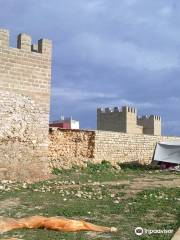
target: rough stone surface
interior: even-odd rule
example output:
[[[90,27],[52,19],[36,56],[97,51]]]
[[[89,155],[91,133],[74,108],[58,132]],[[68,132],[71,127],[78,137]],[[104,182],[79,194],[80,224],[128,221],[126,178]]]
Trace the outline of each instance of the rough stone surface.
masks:
[[[39,128],[40,128],[39,124],[45,120],[48,116],[44,113],[43,109],[37,107],[34,101],[30,98],[26,96],[20,94],[12,93],[6,91],[2,91],[1,94],[0,107],[1,111],[0,126],[1,126],[0,133],[0,141],[18,140],[20,142],[27,142],[32,143],[43,142],[43,137],[40,141],[39,135],[35,134],[39,132]]]
[[[43,109],[37,107],[34,101],[27,97],[23,95],[4,91],[1,94],[0,107],[1,111],[0,126],[1,126],[0,133],[0,155],[1,159],[0,164],[0,173],[1,178],[12,179],[34,179],[44,177],[48,168],[48,162],[44,158],[44,150],[45,142],[39,124],[44,121],[47,117],[43,110]],[[46,142],[46,149],[48,145],[48,142]]]
[[[65,130],[53,128],[50,134],[49,159],[53,167],[69,168],[73,165],[85,166],[88,161],[95,163],[99,163],[105,160],[111,162],[111,164],[115,166],[119,163],[130,162],[136,161],[142,164],[147,164],[151,163],[153,156],[155,148],[157,142],[164,141],[169,141],[180,140],[180,138],[176,137],[156,136],[145,135],[139,134],[129,134],[117,132],[101,131]]]
[[[60,168],[70,168],[75,165],[80,166],[86,166],[86,165],[88,161],[92,161],[94,156],[94,141],[95,133],[94,131],[72,130],[66,130],[55,128],[51,128],[50,130],[49,159],[51,167]]]

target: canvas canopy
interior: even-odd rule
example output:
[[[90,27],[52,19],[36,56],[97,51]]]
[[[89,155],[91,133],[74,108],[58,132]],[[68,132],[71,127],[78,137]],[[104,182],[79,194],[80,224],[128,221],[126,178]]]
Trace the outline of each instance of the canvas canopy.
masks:
[[[180,141],[175,141],[177,142],[163,142],[157,143],[155,151],[154,158],[155,161],[159,161],[171,163],[180,164]]]

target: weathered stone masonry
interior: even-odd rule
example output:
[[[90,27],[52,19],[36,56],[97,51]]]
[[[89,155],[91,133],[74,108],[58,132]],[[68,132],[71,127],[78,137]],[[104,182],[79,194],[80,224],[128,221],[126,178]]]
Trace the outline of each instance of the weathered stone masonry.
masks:
[[[53,169],[53,167],[58,168],[70,168],[76,165],[83,166],[89,161],[93,161],[94,155],[95,133],[94,131],[72,130],[68,130],[55,128],[51,128],[50,131],[49,158],[50,164]]]
[[[129,134],[117,132],[103,131],[94,131],[72,130],[65,130],[54,128],[50,133],[50,139],[49,158],[52,164],[52,167],[56,167],[69,168],[73,165],[85,166],[88,162],[99,163],[104,160],[108,161],[115,165],[119,163],[136,161],[142,164],[147,164],[151,162],[153,157],[155,147],[157,142],[162,141],[170,141],[179,140],[180,142],[180,137],[153,136],[149,135],[135,134]]]
[[[127,162],[131,162],[136,161],[142,164],[149,164],[152,160],[155,148],[157,142],[164,141],[173,141],[177,140],[180,141],[180,137],[155,136],[138,134],[129,134],[116,132],[100,131],[95,131],[95,147],[94,156],[96,161],[100,161],[105,160],[109,161],[113,164]]]
[[[18,37],[17,48],[11,48],[9,45],[9,31],[0,28],[0,179],[4,178],[20,180],[30,179],[31,180],[36,180],[44,178],[49,174],[47,157],[48,151],[48,130],[50,98],[51,64],[51,50],[52,46],[51,41],[44,39],[39,40],[37,45],[32,45],[30,36],[26,34],[20,34]]]

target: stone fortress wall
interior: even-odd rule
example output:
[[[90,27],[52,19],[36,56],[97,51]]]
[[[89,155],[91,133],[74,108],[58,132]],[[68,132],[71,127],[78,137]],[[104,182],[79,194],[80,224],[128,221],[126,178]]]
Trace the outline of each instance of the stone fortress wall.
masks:
[[[161,135],[161,117],[155,115],[138,117],[137,114],[137,109],[132,107],[124,106],[123,105],[122,109],[115,107],[113,109],[109,108],[102,109],[100,108],[97,109],[97,128],[98,130],[109,131],[114,131],[126,133],[144,134],[157,135]]]
[[[70,168],[74,165],[82,166],[86,166],[88,162],[95,163],[99,163],[104,160],[108,161],[115,166],[120,163],[137,162],[141,164],[150,164],[152,161],[156,145],[158,142],[171,141],[180,141],[180,137],[156,136],[142,134],[124,133],[112,131],[98,131],[76,130],[65,130],[56,128],[52,128],[50,132],[50,139],[49,158],[52,167],[59,168]]]
[[[33,181],[48,178],[53,167],[68,168],[72,167],[73,165],[86,166],[88,162],[98,163],[104,160],[109,161],[114,165],[118,163],[137,161],[143,164],[147,164],[152,161],[154,150],[157,142],[162,141],[172,141],[176,140],[180,141],[180,138],[161,136],[161,118],[157,116],[144,117],[138,118],[136,109],[131,107],[115,108],[112,110],[108,108],[104,110],[98,109],[97,118],[97,127],[102,131],[72,130],[64,130],[56,128],[49,129],[50,85],[51,87],[51,58],[52,44],[50,40],[44,39],[39,40],[37,45],[32,45],[31,38],[28,34],[19,34],[17,41],[17,48],[13,48],[9,46],[9,30],[0,29],[0,179],[8,179],[22,181],[28,180]]]
[[[0,179],[4,178],[24,180],[25,179],[42,179],[49,175],[47,155],[48,153],[48,131],[49,117],[50,97],[51,75],[51,58],[52,44],[50,40],[44,39],[39,40],[37,45],[32,45],[31,38],[29,35],[25,34],[18,35],[17,42],[17,48],[13,48],[9,46],[9,31],[4,29],[0,29]]]

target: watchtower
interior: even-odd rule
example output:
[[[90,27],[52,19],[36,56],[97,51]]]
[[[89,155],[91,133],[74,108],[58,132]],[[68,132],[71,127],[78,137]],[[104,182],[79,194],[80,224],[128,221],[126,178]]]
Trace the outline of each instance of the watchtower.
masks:
[[[48,133],[49,117],[50,97],[51,75],[51,62],[52,42],[47,39],[40,39],[36,45],[32,44],[31,36],[24,33],[18,35],[17,40],[17,48],[13,48],[9,46],[9,31],[5,29],[0,29],[0,92],[1,96],[0,103],[0,178],[5,178],[22,180],[29,179],[42,179],[49,174],[47,157],[48,147]]]
[[[102,109],[100,108],[97,109],[97,129],[100,130],[117,131],[127,133],[142,133],[142,131],[143,131],[141,126],[137,126],[137,111],[136,109],[131,107],[123,106],[122,109],[115,107],[113,109],[109,108]]]
[[[101,109],[103,108],[98,108],[97,111],[97,128],[98,130],[102,130],[115,131],[126,132],[126,128],[125,117],[123,120],[122,111],[117,107],[112,108],[114,109],[109,108]]]
[[[137,109],[133,107],[125,106],[123,106],[122,109],[115,107],[113,109],[109,108],[102,109],[100,108],[97,109],[97,129],[100,130],[115,131],[127,133],[141,134],[160,135],[161,135],[161,119],[160,117],[155,115],[151,115],[150,117],[145,116],[141,117],[137,117]]]
[[[156,115],[151,115],[149,116],[145,115],[147,116],[143,116],[137,119],[138,126],[139,125],[143,126],[143,132],[144,134],[153,135],[161,135],[161,117]]]
[[[122,118],[125,123],[126,130],[124,131],[127,133],[137,133],[142,134],[143,130],[143,127],[137,125],[137,109],[132,107],[124,106],[122,108]]]

